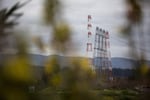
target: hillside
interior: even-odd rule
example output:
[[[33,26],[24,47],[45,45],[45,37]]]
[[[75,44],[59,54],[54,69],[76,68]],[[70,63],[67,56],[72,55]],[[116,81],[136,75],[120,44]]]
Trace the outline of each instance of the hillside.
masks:
[[[71,59],[75,58],[80,60],[81,59],[86,59],[88,58],[80,57],[70,57],[66,56],[52,55],[48,56],[33,54],[29,54],[28,56],[30,60],[32,65],[37,66],[44,66],[47,60],[50,59],[55,56],[58,60],[58,61],[62,67],[63,67],[67,66],[70,62],[69,63],[70,59]],[[128,69],[132,69],[134,65],[135,63],[136,65],[136,61],[135,60],[126,58],[115,57],[111,59],[112,61],[112,67],[115,68]],[[16,55],[10,54],[12,55],[4,54],[0,54],[0,62],[3,62],[4,59],[9,58],[9,59],[15,56]],[[148,65],[150,65],[150,61],[147,61]],[[95,59],[97,59],[96,57]]]

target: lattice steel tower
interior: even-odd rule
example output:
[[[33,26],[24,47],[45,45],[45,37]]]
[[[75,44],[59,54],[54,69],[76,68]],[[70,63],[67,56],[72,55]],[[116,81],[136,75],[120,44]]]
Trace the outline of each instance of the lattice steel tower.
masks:
[[[98,76],[105,76],[107,79],[112,80],[112,67],[111,60],[110,45],[109,38],[109,34],[108,32],[104,30],[99,28],[100,27],[96,27],[96,31],[95,38],[94,46],[93,61],[93,65]]]

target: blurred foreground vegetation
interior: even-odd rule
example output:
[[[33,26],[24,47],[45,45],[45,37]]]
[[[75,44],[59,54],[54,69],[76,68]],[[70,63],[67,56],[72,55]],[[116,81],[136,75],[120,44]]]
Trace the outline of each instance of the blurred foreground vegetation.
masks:
[[[141,76],[135,79],[137,80],[123,80],[114,79],[114,81],[102,80],[97,79],[96,73],[91,69],[88,63],[87,59],[83,60],[75,59],[69,59],[70,64],[63,69],[62,69],[56,56],[49,58],[43,67],[36,67],[31,65],[30,59],[28,55],[28,43],[25,38],[18,33],[14,28],[17,24],[17,20],[24,14],[15,12],[23,7],[27,3],[23,4],[19,2],[10,8],[5,8],[0,11],[0,52],[1,56],[0,63],[0,100],[84,100],[82,99],[91,100],[148,100],[149,96],[149,90],[141,85],[148,86],[149,81],[145,73],[147,73],[147,69],[142,67],[138,74]],[[71,49],[72,44],[71,37],[71,30],[66,22],[61,17],[61,12],[62,4],[60,0],[45,0],[43,8],[43,18],[47,26],[49,26],[52,31],[52,41],[49,41],[53,48],[56,53],[61,54],[66,54],[69,52],[68,45]],[[133,11],[134,16],[129,15],[128,17],[132,17],[129,24],[129,28],[131,23],[137,23],[141,21],[141,12],[140,7],[138,7],[135,0],[127,0],[128,2],[133,8],[137,8],[137,10]],[[35,41],[40,50],[43,51],[44,45],[40,38]],[[129,83],[123,86],[124,81]],[[138,16],[135,20],[134,17],[137,14]],[[129,86],[133,83],[132,87]]]

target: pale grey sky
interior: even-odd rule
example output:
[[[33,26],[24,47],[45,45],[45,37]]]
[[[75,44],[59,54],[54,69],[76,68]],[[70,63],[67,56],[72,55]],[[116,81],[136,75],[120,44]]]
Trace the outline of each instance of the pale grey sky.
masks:
[[[100,26],[99,27],[109,31],[110,35],[111,53],[113,57],[126,57],[128,49],[127,42],[124,38],[120,36],[119,29],[125,22],[125,5],[124,0],[61,0],[64,2],[62,2],[64,6],[62,15],[63,17],[68,23],[71,27],[73,32],[72,35],[77,48],[78,48],[78,52],[76,54],[79,56],[85,56],[86,54],[87,31],[87,16],[88,14],[92,15],[93,33],[93,40],[94,38],[95,30],[96,26]],[[23,30],[29,33],[30,33],[30,37],[37,36],[39,36],[48,44],[49,39],[50,35],[50,29],[42,24],[42,8],[43,0],[32,0],[32,1],[20,10],[20,11],[24,12],[24,16],[20,19],[20,23],[19,27],[25,29]],[[5,6],[9,6],[14,4],[15,2],[16,1],[25,1],[27,0],[5,0],[4,2]],[[32,43],[31,50],[32,53],[41,53],[36,46]],[[45,54],[52,54],[53,52],[50,47]]]

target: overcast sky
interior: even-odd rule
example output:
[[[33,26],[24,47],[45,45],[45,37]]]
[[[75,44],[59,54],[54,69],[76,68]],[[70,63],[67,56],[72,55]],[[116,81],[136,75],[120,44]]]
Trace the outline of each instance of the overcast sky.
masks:
[[[113,57],[127,57],[128,46],[127,45],[127,40],[123,38],[119,32],[119,28],[125,23],[125,4],[124,0],[62,0],[64,6],[62,15],[63,17],[68,23],[72,29],[72,36],[78,50],[77,55],[80,56],[85,56],[86,54],[87,31],[87,17],[89,14],[92,15],[92,20],[93,30],[92,28],[93,34],[93,38],[95,34],[95,30],[96,26],[98,26],[103,29],[109,31],[110,35],[111,53]],[[31,2],[24,7],[23,7],[21,11],[25,13],[24,14],[20,21],[21,22],[19,27],[24,29],[26,32],[30,33],[29,37],[38,36],[40,36],[47,44],[50,36],[50,29],[42,24],[42,8],[43,0],[32,0]],[[3,0],[5,1],[4,6],[9,6],[13,5],[15,2],[20,0]],[[32,53],[40,53],[40,52],[36,46],[32,43],[31,50]],[[53,53],[51,49],[47,49],[47,52],[44,54],[51,54]],[[22,0],[20,1],[24,1],[26,0]]]

